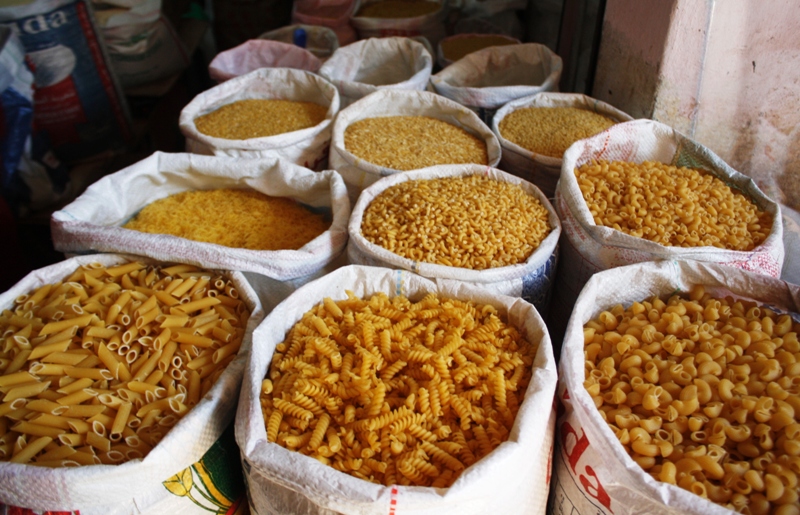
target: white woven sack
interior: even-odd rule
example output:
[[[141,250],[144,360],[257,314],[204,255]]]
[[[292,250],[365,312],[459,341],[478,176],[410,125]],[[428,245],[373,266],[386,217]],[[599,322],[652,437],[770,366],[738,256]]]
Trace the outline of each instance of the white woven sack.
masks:
[[[277,157],[316,170],[326,168],[331,125],[339,109],[340,100],[337,89],[325,79],[311,72],[287,68],[262,68],[227,81],[199,94],[181,110],[179,122],[181,131],[186,138],[186,149],[189,153],[223,155],[246,158],[267,157]],[[314,127],[272,136],[238,140],[234,140],[209,136],[198,131],[194,123],[195,118],[213,111],[225,105],[245,99],[276,99],[311,102],[328,107],[325,119]]]
[[[503,105],[513,100],[545,91],[558,91],[558,85],[562,71],[562,60],[546,46],[538,43],[521,44],[486,48],[470,54],[455,62],[431,77],[431,82],[437,93],[453,100],[477,112],[485,123],[490,124],[495,112]]]
[[[331,28],[323,26],[300,24],[294,24],[263,33],[257,39],[275,40],[287,43],[294,43],[294,34],[297,29],[305,30],[306,40],[305,48],[317,57],[323,62],[328,59],[339,46],[339,42],[336,34]]]
[[[462,283],[445,281],[435,283],[405,271],[352,265],[342,268],[301,288],[277,307],[254,334],[254,350],[245,372],[236,419],[236,438],[241,450],[244,471],[254,515],[287,514],[401,515],[408,512],[417,515],[484,515],[488,513],[501,513],[505,515],[544,513],[547,497],[554,422],[553,396],[556,380],[555,362],[546,327],[533,306],[521,299],[504,296]],[[261,386],[277,344],[283,341],[287,332],[304,313],[327,297],[337,300],[346,298],[346,289],[363,298],[382,291],[390,296],[404,295],[416,301],[430,291],[453,298],[491,304],[508,315],[509,322],[520,329],[525,338],[541,343],[533,364],[533,375],[508,440],[475,464],[467,468],[449,489],[381,485],[368,482],[341,472],[314,459],[267,441],[265,426],[259,400]]]
[[[201,156],[183,153],[175,154],[156,152],[148,158],[96,182],[74,201],[51,216],[52,235],[55,248],[64,253],[122,252],[146,256],[159,260],[187,263],[203,267],[252,272],[262,275],[258,280],[265,284],[265,303],[274,305],[298,286],[336,267],[346,245],[350,204],[342,178],[334,171],[315,172],[277,159],[252,159],[244,160],[221,156]],[[123,224],[151,202],[183,191],[222,188],[250,188],[271,196],[290,197],[312,208],[331,212],[332,223],[330,228],[298,250],[262,251],[233,248],[166,235],[151,234],[122,228]]]
[[[556,189],[555,206],[561,219],[564,235],[562,243],[560,269],[566,272],[559,274],[550,313],[552,323],[555,313],[560,319],[563,327],[578,293],[591,275],[602,270],[644,261],[668,259],[688,259],[723,264],[776,277],[780,275],[784,257],[782,220],[779,205],[762,193],[753,180],[733,169],[707,148],[687,138],[666,125],[650,120],[636,120],[615,125],[598,135],[574,143],[564,154],[560,180]],[[590,161],[600,159],[610,161],[627,161],[640,163],[646,160],[704,169],[745,194],[761,209],[773,214],[773,224],[767,240],[750,252],[729,250],[712,247],[699,247],[689,248],[666,246],[603,226],[596,225],[583,197],[574,174],[574,169]]]
[[[189,496],[177,496],[168,491],[163,482],[200,460],[221,435],[233,418],[245,364],[251,349],[253,329],[263,320],[264,312],[255,292],[241,273],[230,271],[229,276],[251,312],[242,346],[236,359],[230,363],[217,382],[201,401],[185,415],[145,457],[117,465],[101,465],[55,468],[0,462],[0,513],[32,513],[26,510],[78,513],[82,515],[208,515],[208,509],[192,502]],[[96,263],[111,266],[133,260],[152,261],[130,256],[106,254],[76,257],[32,272],[6,292],[0,295],[0,310],[9,308],[16,297],[29,293],[40,286],[62,280],[83,264]]]
[[[339,113],[333,127],[330,151],[330,166],[341,174],[347,186],[351,201],[355,200],[362,190],[383,177],[403,172],[369,163],[357,157],[345,149],[344,134],[349,125],[361,119],[390,116],[427,116],[441,120],[461,128],[486,142],[489,166],[495,166],[500,162],[501,150],[497,138],[490,128],[479,119],[475,113],[453,101],[431,92],[404,90],[388,90],[384,89],[371,94],[354,103]]]
[[[318,71],[322,63],[316,56],[307,50],[291,44],[278,41],[262,39],[251,39],[235,47],[217,54],[209,64],[208,69],[210,78],[220,83],[245,74],[260,68],[291,68],[314,72]]]
[[[578,93],[541,92],[537,94],[508,102],[495,113],[491,124],[493,132],[497,135],[503,149],[501,168],[506,171],[536,184],[549,198],[553,197],[557,183],[561,173],[562,159],[534,153],[504,138],[499,129],[499,124],[506,116],[519,109],[534,107],[548,108],[555,107],[570,107],[588,110],[605,116],[617,122],[633,121],[631,116],[616,108],[606,103]]]
[[[709,293],[724,297],[730,293],[796,313],[800,311],[800,287],[766,276],[709,263],[670,260],[640,263],[595,274],[587,283],[577,301],[567,329],[559,365],[558,397],[563,408],[557,423],[557,446],[554,456],[554,477],[550,501],[559,508],[557,512],[578,515],[635,515],[645,513],[656,513],[668,515],[728,515],[734,512],[679,487],[656,481],[632,460],[601,416],[584,386],[585,366],[583,325],[601,312],[618,304],[627,306],[655,295],[663,297],[680,291],[687,292],[694,284],[703,284]]]
[[[448,12],[445,0],[429,0],[441,5],[440,9],[429,14],[407,18],[383,18],[359,16],[357,8],[356,13],[350,20],[351,25],[357,30],[360,39],[377,38],[391,36],[403,36],[407,37],[422,36],[426,38],[434,49],[440,40],[446,36],[446,29],[445,24]],[[369,1],[363,3],[360,7],[375,2]]]
[[[339,48],[317,72],[336,86],[340,95],[341,109],[363,97],[380,89],[426,90],[432,72],[433,58],[423,44],[409,38],[395,37],[386,38],[370,38]]]
[[[538,188],[532,184],[497,169],[479,165],[443,165],[389,176],[379,181],[363,191],[353,209],[349,224],[348,259],[349,263],[408,270],[432,280],[452,280],[463,281],[505,295],[520,297],[533,304],[542,315],[546,316],[548,302],[555,277],[557,257],[557,245],[561,231],[560,221],[554,208]],[[361,226],[365,210],[375,198],[390,187],[410,180],[426,180],[449,177],[469,176],[482,175],[495,180],[515,184],[536,198],[548,211],[548,222],[552,230],[539,246],[523,263],[484,270],[475,270],[416,261],[399,255],[369,241],[361,233]]]

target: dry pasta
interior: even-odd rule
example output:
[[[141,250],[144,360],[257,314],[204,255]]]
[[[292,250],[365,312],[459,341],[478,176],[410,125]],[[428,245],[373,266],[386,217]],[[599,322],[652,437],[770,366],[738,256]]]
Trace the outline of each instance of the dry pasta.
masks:
[[[202,399],[236,355],[244,337],[249,310],[230,281],[223,276],[187,265],[149,266],[137,261],[109,267],[95,263],[81,266],[61,282],[47,284],[16,299],[13,306],[0,314],[0,460],[43,466],[72,466],[98,464],[116,464],[144,457],[182,416]]]
[[[312,457],[340,471],[375,483],[447,487],[470,465],[507,440],[531,375],[531,368],[538,344],[528,342],[491,306],[428,295],[416,303],[400,295],[391,299],[381,292],[363,300],[348,291],[348,298],[339,302],[327,299],[306,313],[277,347],[260,398],[269,441]]]
[[[122,227],[128,229],[157,234],[168,234],[202,242],[213,243],[233,248],[256,250],[297,250],[329,228],[331,223],[329,217],[321,213],[315,213],[292,199],[281,197],[271,197],[254,190],[243,189],[210,190],[188,191],[172,195],[156,201],[146,206],[133,218]]]
[[[596,224],[605,226],[664,245],[686,247],[710,246],[742,251],[751,251],[768,237],[772,223],[772,216],[755,205],[740,192],[732,189],[718,178],[706,172],[684,167],[677,167],[658,162],[644,162],[640,164],[618,161],[612,162],[601,161],[584,164],[574,171],[584,198]]]
[[[714,297],[697,285],[684,297],[674,295],[665,301],[655,297],[626,308],[615,306],[584,325],[585,386],[604,419],[633,459],[655,479],[678,486],[733,510],[754,515],[773,513],[796,513],[800,508],[798,480],[800,473],[800,346],[797,335],[800,327],[788,314],[781,314],[751,301]]]
[[[325,120],[328,108],[324,106],[309,102],[275,99],[246,99],[233,102],[196,118],[194,122],[198,132],[209,136],[235,140],[240,140],[277,135],[313,127]]]
[[[388,188],[377,196],[365,210],[360,230],[366,239],[399,255],[414,260],[479,270],[517,264],[525,261],[538,247],[551,230],[546,208],[534,197],[517,185],[491,179],[477,175],[472,176],[403,182]]]

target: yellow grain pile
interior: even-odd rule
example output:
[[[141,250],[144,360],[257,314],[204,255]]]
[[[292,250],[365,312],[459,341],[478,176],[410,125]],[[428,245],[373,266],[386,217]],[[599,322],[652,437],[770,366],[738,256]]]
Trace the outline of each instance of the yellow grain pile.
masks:
[[[361,17],[382,18],[409,18],[427,15],[435,12],[441,9],[440,3],[423,0],[384,0],[364,5],[359,11],[357,16]]]
[[[588,110],[571,107],[529,107],[515,110],[503,118],[498,125],[499,130],[502,137],[534,153],[560,159],[572,143],[592,136],[612,126],[617,122],[600,114]]]
[[[388,168],[405,171],[443,164],[465,164],[469,163],[488,164],[488,155],[485,142],[461,128],[438,119],[425,116],[391,116],[363,119],[353,123],[344,131],[345,149],[365,161]]]
[[[512,45],[517,43],[513,40],[503,36],[495,35],[471,35],[467,36],[461,36],[454,38],[449,38],[441,42],[442,51],[445,58],[451,61],[456,61],[471,53],[488,47]]]
[[[315,214],[292,199],[268,196],[254,190],[220,189],[201,191],[189,191],[173,195],[149,204],[124,226],[128,229],[157,234],[168,234],[202,242],[213,243],[229,247],[256,250],[297,250],[330,227],[330,222],[323,214]]]
[[[240,140],[271,136],[313,127],[325,119],[328,108],[311,102],[306,102],[275,99],[247,99],[230,103],[195,119],[195,126],[200,133],[210,136],[227,139]]]

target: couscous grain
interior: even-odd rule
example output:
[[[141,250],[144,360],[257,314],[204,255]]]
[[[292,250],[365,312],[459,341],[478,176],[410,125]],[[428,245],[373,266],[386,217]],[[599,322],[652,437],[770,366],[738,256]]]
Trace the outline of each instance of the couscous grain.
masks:
[[[211,112],[198,117],[193,122],[200,133],[214,137],[236,140],[240,140],[271,136],[313,127],[324,120],[328,109],[327,107],[310,102],[275,99],[247,99],[230,103]]]

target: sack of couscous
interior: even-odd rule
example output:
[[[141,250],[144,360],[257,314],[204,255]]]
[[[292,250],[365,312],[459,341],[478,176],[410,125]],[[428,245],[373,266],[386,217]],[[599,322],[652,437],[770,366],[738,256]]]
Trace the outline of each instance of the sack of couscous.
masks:
[[[553,196],[561,171],[563,153],[576,141],[596,134],[616,123],[633,120],[632,117],[608,104],[581,94],[573,93],[544,92],[528,97],[524,97],[507,103],[494,114],[491,125],[503,148],[501,169],[535,183],[549,198]]]
[[[333,127],[329,165],[342,175],[353,203],[362,190],[383,177],[411,170],[445,164],[476,164],[495,166],[500,162],[500,146],[494,133],[471,111],[455,102],[430,92],[399,90],[380,90],[361,99],[339,113]]]
[[[442,38],[446,36],[447,5],[443,0],[375,0],[361,3],[351,20],[361,39],[386,37],[391,36],[402,36],[409,37],[422,36],[426,38],[434,49]]]
[[[6,402],[0,416],[5,442],[0,448],[0,512],[12,514],[63,513],[93,515],[198,515],[210,513],[240,513],[247,503],[237,448],[231,430],[245,364],[252,347],[252,334],[265,315],[257,295],[242,273],[202,269],[122,255],[107,254],[75,257],[32,272],[0,296],[0,330],[9,343],[0,350],[0,380]],[[182,343],[186,336],[203,343],[203,349]]]
[[[423,44],[408,38],[390,37],[367,39],[339,48],[319,70],[319,74],[335,85],[339,89],[341,108],[345,108],[353,102],[380,89],[426,90],[433,67],[433,58]]]
[[[320,60],[309,51],[292,44],[262,39],[251,39],[234,48],[218,53],[210,63],[208,69],[210,78],[220,83],[239,76],[244,75],[260,68],[292,68],[316,73],[322,64]]]
[[[494,168],[476,165],[443,165],[386,177],[364,190],[355,205],[349,223],[348,255],[350,263],[409,270],[433,280],[445,279],[462,281],[506,295],[521,297],[534,305],[542,316],[546,315],[557,264],[557,245],[561,230],[557,214],[545,196],[534,185]]]
[[[262,68],[224,82],[199,94],[181,110],[179,123],[181,131],[186,138],[186,150],[191,153],[222,155],[244,158],[269,157],[281,158],[304,167],[319,170],[326,169],[331,125],[340,107],[338,89],[325,79],[308,71],[285,68]]]
[[[490,124],[495,112],[505,104],[513,100],[545,91],[557,91],[562,69],[562,60],[546,46],[538,43],[521,44],[486,48],[469,54],[431,77],[431,82],[436,92],[461,104],[477,112],[485,123]]]
[[[561,261],[550,312],[551,329],[557,342],[579,293],[588,279],[596,272],[643,261],[671,259],[687,259],[722,264],[775,277],[780,275],[784,257],[783,232],[780,205],[763,194],[752,179],[734,170],[710,150],[667,126],[651,120],[636,120],[615,125],[600,134],[574,143],[564,155],[562,169],[555,196],[555,206],[562,223]]]
[[[787,358],[800,350],[797,335],[800,330],[800,287],[764,275],[690,259],[639,263],[594,274],[579,295],[566,331],[559,366],[557,441],[550,498],[552,513],[623,515],[654,513],[670,515],[728,515],[732,513],[790,513],[798,511],[797,468],[798,387],[795,372],[800,366]]]
[[[52,215],[51,225],[55,249],[65,253],[122,252],[205,267],[253,272],[267,308],[271,308],[300,285],[339,266],[344,256],[350,207],[346,188],[339,174],[332,170],[317,172],[277,159],[238,159],[230,157],[156,153],[148,158],[99,180],[74,201]]]
[[[353,265],[344,267],[301,288],[279,305],[258,329],[239,400],[235,427],[253,514],[310,514],[382,515],[393,513],[482,515],[492,512],[507,514],[545,514],[555,416],[553,397],[556,380],[555,362],[546,327],[534,307],[525,301],[454,281],[432,281],[406,271]]]
[[[339,42],[335,32],[331,28],[323,26],[300,24],[295,24],[266,32],[260,35],[258,39],[273,40],[297,45],[309,51],[323,62],[331,56],[335,50],[339,48]]]

